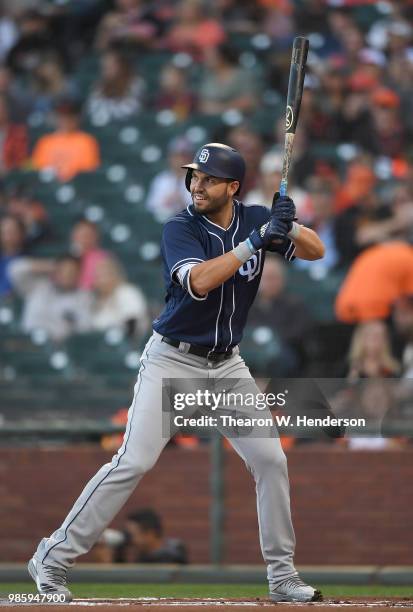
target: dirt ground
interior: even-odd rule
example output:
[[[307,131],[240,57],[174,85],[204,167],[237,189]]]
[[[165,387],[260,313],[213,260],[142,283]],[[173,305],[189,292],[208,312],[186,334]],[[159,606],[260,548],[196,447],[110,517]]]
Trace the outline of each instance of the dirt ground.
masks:
[[[50,604],[41,605],[35,604],[16,604],[12,605],[7,602],[0,602],[0,607],[9,608],[23,605],[30,606],[31,612],[44,612],[46,605],[49,612],[64,612],[74,608],[78,612],[90,612],[90,607],[98,607],[100,612],[113,612],[113,608],[127,607],[129,612],[171,612],[171,609],[180,610],[187,612],[199,612],[200,607],[205,612],[216,612],[225,608],[233,612],[257,612],[262,608],[273,608],[277,606],[278,611],[293,612],[306,608],[310,608],[312,612],[326,612],[327,608],[344,609],[354,612],[365,612],[373,610],[404,608],[413,608],[413,600],[406,598],[369,598],[355,597],[343,599],[328,598],[321,602],[299,604],[295,603],[280,603],[276,604],[267,599],[262,598],[250,599],[225,599],[221,598],[201,599],[146,598],[132,599],[76,599],[69,604],[60,605]]]

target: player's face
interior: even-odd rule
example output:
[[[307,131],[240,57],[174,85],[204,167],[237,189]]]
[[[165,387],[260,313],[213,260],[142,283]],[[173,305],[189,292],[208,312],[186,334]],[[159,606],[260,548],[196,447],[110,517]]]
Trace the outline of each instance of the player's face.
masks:
[[[233,181],[212,176],[202,172],[193,170],[190,188],[193,202],[196,211],[202,214],[209,214],[217,212],[224,208],[232,198],[237,190],[239,185],[238,181]]]

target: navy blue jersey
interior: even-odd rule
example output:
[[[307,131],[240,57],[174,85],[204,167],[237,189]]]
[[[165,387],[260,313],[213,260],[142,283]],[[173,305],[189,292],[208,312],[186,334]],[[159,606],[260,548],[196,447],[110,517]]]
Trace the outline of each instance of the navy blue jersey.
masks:
[[[198,263],[218,257],[230,251],[247,238],[252,229],[260,226],[269,220],[270,210],[263,206],[245,206],[238,201],[234,201],[232,221],[228,228],[224,229],[211,221],[204,215],[197,213],[192,204],[186,209],[169,220],[164,226],[161,248],[164,265],[164,277],[167,291],[165,308],[159,317],[154,321],[153,326],[158,333],[173,339],[210,348],[218,352],[222,352],[240,343],[249,310],[257,293],[265,257],[265,251],[260,250],[239,268],[235,275],[220,286],[201,298],[192,292],[190,284],[190,268]],[[289,261],[294,258],[295,245],[287,238],[279,249],[279,254]]]

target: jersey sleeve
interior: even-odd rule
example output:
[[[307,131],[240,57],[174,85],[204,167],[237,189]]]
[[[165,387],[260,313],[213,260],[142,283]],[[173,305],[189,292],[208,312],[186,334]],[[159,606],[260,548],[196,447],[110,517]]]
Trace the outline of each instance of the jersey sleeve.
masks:
[[[292,240],[291,241],[288,237],[286,240],[275,249],[274,248],[274,252],[276,252],[288,261],[293,261],[295,258],[295,253],[296,247]]]
[[[162,238],[162,249],[166,266],[169,272],[172,283],[181,285],[191,296],[195,300],[205,300],[207,296],[198,296],[192,291],[190,283],[190,274],[192,267],[207,260],[207,256],[199,239],[189,224],[183,220],[175,219],[170,221],[165,225]]]

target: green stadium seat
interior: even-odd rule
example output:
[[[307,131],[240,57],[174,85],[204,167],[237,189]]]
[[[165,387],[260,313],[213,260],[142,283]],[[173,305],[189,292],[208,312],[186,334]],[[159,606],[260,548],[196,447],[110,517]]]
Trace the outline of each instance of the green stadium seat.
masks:
[[[247,325],[245,329],[243,339],[240,346],[241,353],[247,364],[253,371],[257,371],[263,376],[274,376],[277,372],[277,363],[282,357],[281,343],[275,331],[265,327]]]
[[[293,265],[288,268],[287,279],[287,288],[292,293],[300,296],[308,306],[316,320],[322,322],[335,321],[334,308],[334,304],[337,294],[345,275],[345,270],[334,271],[330,271],[325,278],[318,280],[312,279],[307,270],[301,270]]]

